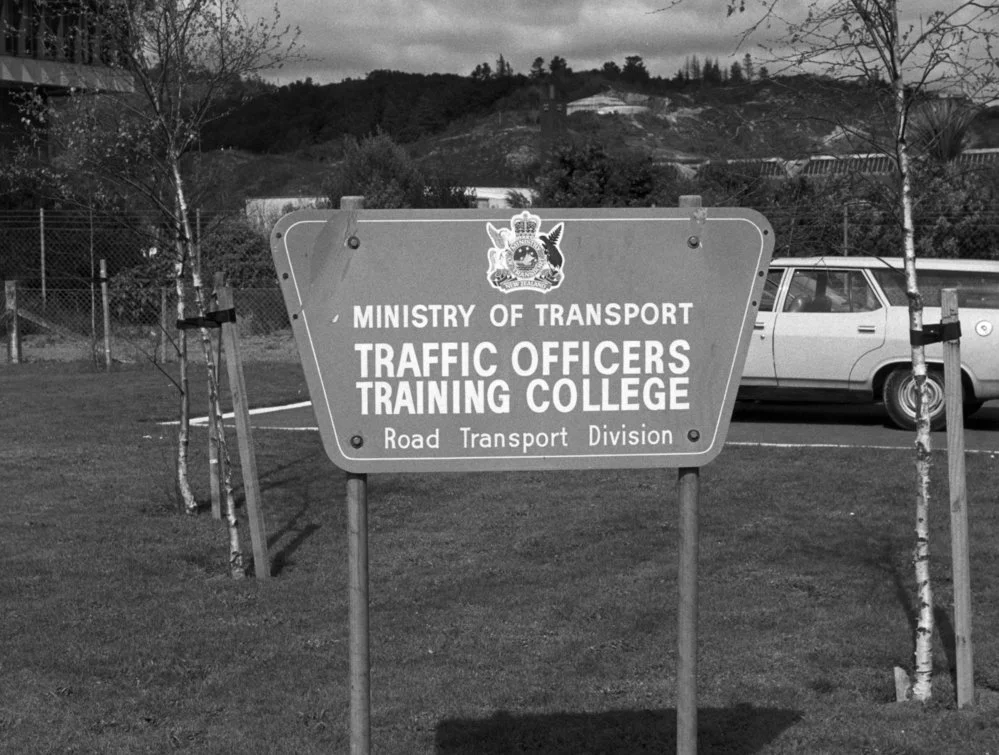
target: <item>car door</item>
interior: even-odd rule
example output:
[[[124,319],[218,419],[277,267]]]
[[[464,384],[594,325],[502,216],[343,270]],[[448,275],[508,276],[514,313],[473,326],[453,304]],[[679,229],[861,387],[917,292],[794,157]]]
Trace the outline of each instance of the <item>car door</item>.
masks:
[[[768,273],[748,349],[741,386],[774,386],[776,382],[776,374],[774,364],[773,339],[774,324],[782,279],[785,272],[784,268],[772,268]]]
[[[778,386],[782,388],[849,389],[852,368],[863,355],[881,347],[885,340],[887,308],[877,295],[864,270],[823,267],[794,268],[790,272],[781,312],[775,319],[773,335],[774,364]]]

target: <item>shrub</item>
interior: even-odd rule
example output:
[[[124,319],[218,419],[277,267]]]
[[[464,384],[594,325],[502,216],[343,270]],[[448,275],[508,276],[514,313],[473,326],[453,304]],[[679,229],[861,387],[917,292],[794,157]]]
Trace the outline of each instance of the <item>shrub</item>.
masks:
[[[424,178],[409,155],[386,134],[381,132],[362,141],[349,137],[344,144],[344,158],[333,170],[324,184],[324,192],[329,198],[332,207],[338,207],[342,196],[365,196],[365,208],[373,209],[386,208],[414,208],[423,204]]]
[[[224,272],[228,284],[235,288],[267,288],[276,286],[276,274],[268,240],[261,232],[253,227],[242,217],[226,218],[207,232],[201,243],[202,262],[206,285],[210,284],[214,273]]]
[[[595,142],[588,142],[580,146],[572,145],[559,149],[544,166],[537,182],[539,206],[566,207],[639,207],[676,204],[680,183],[676,170],[670,166],[655,165],[649,157],[629,153],[611,154],[604,146]]]
[[[165,256],[155,255],[130,268],[123,269],[111,276],[108,282],[110,313],[115,322],[133,324],[154,324],[159,322],[161,302],[161,288],[173,286],[173,266]]]
[[[324,192],[329,198],[330,206],[338,207],[343,196],[364,196],[366,209],[431,208],[469,208],[473,201],[468,189],[456,183],[446,169],[442,168],[423,173],[403,147],[399,146],[386,133],[380,132],[361,141],[349,137],[345,142],[343,160],[334,167],[324,184]]]

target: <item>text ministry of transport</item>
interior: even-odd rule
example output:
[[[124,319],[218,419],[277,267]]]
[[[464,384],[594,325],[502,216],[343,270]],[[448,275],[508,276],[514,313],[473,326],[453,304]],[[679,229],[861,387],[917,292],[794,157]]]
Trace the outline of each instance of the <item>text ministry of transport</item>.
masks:
[[[358,378],[355,382],[362,415],[443,415],[510,414],[519,395],[529,411],[536,414],[581,412],[682,411],[689,409],[690,342],[684,338],[662,339],[524,340],[501,346],[488,339],[390,342],[369,340],[354,343]],[[639,326],[690,326],[693,306],[690,302],[563,304],[496,304],[488,310],[488,323],[497,328],[510,328],[531,321],[547,329],[571,326],[591,328]],[[470,328],[477,305],[416,305],[355,305],[352,311],[355,330]],[[643,423],[641,430],[610,430],[605,426],[590,426],[590,444],[635,445],[667,438],[667,432],[648,431]],[[412,439],[388,427],[385,436],[386,447],[405,447],[414,443],[434,447],[434,437]],[[491,436],[461,427],[463,447],[489,444]],[[544,445],[566,445],[566,430],[550,433]],[[525,445],[531,441],[518,435],[515,444]],[[516,390],[500,375],[506,373],[514,383]]]

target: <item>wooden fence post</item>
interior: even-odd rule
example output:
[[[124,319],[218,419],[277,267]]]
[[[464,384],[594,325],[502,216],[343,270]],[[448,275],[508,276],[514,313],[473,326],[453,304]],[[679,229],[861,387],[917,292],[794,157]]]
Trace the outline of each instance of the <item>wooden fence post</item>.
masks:
[[[234,320],[221,323],[223,346],[235,421],[254,562],[255,575],[259,579],[268,579],[271,575],[266,529],[261,500],[257,467],[253,445],[247,396],[238,338],[237,324]],[[220,286],[217,292],[220,311],[235,310],[232,289],[228,286]],[[221,433],[223,429],[217,427],[217,432]]]
[[[105,355],[106,371],[110,372],[112,365],[110,326],[109,292],[106,259],[101,258],[99,265],[99,271],[101,286],[103,317],[104,339],[104,351]]]
[[[974,703],[974,681],[971,624],[971,601],[969,541],[963,411],[963,395],[960,364],[960,337],[951,339],[945,338],[943,345],[950,504],[951,522],[952,565],[957,693],[957,704],[960,709]],[[941,324],[945,325],[959,322],[957,290],[944,288],[941,292]]]
[[[168,287],[161,287],[160,292],[160,322],[157,357],[160,364],[166,364],[168,352],[167,346],[168,338],[168,328],[170,323],[168,307]]]
[[[7,325],[8,358],[11,364],[18,364],[22,362],[21,340],[19,326],[18,301],[18,285],[16,280],[5,281],[5,305],[4,312]]]
[[[45,240],[44,208],[39,208],[39,235],[40,257],[41,300],[42,310],[45,311],[47,306],[46,259]]]

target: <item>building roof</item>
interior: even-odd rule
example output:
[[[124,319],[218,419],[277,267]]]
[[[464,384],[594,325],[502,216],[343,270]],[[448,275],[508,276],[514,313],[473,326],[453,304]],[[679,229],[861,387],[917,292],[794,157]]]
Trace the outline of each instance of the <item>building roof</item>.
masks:
[[[595,112],[599,114],[626,113],[634,113],[645,112],[649,110],[648,106],[629,104],[619,97],[607,94],[598,94],[568,103],[566,110],[567,114],[572,114],[576,112]]]
[[[45,89],[68,90],[72,88],[104,91],[131,92],[134,88],[131,77],[121,71],[102,66],[86,65],[62,61],[26,59],[0,55],[0,85],[9,86],[39,87]]]

